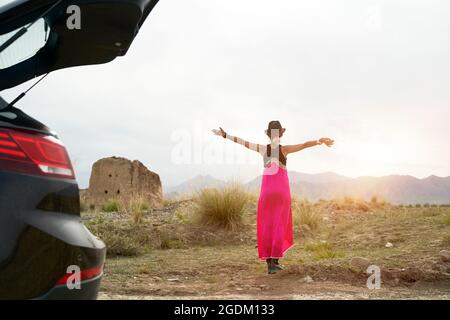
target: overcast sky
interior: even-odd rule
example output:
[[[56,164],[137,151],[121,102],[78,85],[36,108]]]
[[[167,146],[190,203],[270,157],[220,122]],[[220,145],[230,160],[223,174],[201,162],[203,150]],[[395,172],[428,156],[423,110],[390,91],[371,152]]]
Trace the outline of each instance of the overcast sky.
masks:
[[[140,160],[150,169],[160,174],[164,186],[173,185],[199,174],[210,174],[218,178],[246,181],[261,173],[262,161],[258,155],[211,134],[209,130],[220,125],[229,133],[260,143],[267,143],[264,131],[268,121],[278,119],[287,129],[282,144],[292,144],[327,136],[336,139],[334,148],[318,147],[288,156],[289,170],[311,173],[331,171],[354,177],[364,175],[408,174],[423,177],[433,175],[450,176],[450,40],[450,1],[310,0],[161,0],[144,25],[126,56],[108,64],[56,71],[26,96],[17,106],[55,130],[69,149],[81,187],[87,187],[91,165],[98,159],[114,155]],[[1,93],[4,98],[11,99],[27,87],[29,83]]]

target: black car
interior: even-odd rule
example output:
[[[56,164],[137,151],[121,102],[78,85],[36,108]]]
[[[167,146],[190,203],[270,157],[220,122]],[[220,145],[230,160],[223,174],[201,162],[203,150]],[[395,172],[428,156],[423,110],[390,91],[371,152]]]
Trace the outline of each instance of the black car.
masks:
[[[79,192],[73,168],[66,149],[56,134],[43,124],[27,115],[16,107],[23,94],[9,103],[0,97],[0,299],[96,299],[103,271],[106,249],[103,242],[91,234],[81,222]],[[0,92],[56,70],[69,67],[105,63],[125,54],[145,20],[158,1],[154,0],[15,0],[0,7]],[[65,102],[61,101],[61,111]]]

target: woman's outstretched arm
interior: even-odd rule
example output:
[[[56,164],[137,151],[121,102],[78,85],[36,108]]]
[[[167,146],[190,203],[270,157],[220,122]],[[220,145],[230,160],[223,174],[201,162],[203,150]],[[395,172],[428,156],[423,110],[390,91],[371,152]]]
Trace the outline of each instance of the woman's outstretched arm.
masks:
[[[324,144],[330,147],[334,144],[334,140],[333,140],[329,138],[322,138],[318,140],[308,141],[302,144],[282,146],[282,153],[286,155],[290,153],[294,153],[302,150],[308,148],[319,145]]]
[[[249,149],[257,152],[263,154],[265,153],[266,146],[250,142],[235,136],[228,134],[221,128],[218,129],[220,130],[214,129],[211,131],[216,135],[221,136],[226,139],[230,140],[245,147]]]

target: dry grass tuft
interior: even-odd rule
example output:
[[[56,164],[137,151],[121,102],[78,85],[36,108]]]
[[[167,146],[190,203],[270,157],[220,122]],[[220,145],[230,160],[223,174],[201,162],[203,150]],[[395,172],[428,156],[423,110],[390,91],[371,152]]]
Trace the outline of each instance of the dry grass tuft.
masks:
[[[104,203],[102,207],[102,211],[105,212],[119,212],[120,210],[120,201],[117,199],[110,199]]]
[[[300,228],[301,231],[312,231],[310,232],[316,231],[320,227],[322,220],[321,216],[315,209],[311,203],[306,199],[300,199],[294,198],[292,202],[293,222],[294,226]]]
[[[127,215],[132,218],[133,222],[136,224],[141,224],[143,221],[146,210],[147,212],[150,208],[150,205],[145,196],[140,195],[137,195],[127,201],[125,201],[125,200],[121,202],[121,211],[125,213]]]
[[[243,216],[246,205],[248,204],[249,198],[248,194],[242,186],[238,184],[231,184],[222,189],[209,188],[201,190],[194,198],[195,207],[194,208],[197,219],[200,224],[208,225],[233,230],[242,225]]]

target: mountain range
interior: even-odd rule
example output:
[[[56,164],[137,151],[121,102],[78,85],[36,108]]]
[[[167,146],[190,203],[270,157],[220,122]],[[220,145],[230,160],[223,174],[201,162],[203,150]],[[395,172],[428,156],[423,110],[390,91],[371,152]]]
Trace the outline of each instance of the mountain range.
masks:
[[[392,203],[403,204],[416,204],[420,203],[441,204],[450,204],[450,177],[440,177],[432,175],[426,178],[421,179],[407,175],[393,175],[378,177],[364,176],[355,178],[351,178],[330,172],[315,174],[310,174],[291,171],[289,174],[291,193],[301,197],[306,197],[312,201],[316,201],[320,199],[330,199],[348,196],[362,198],[368,200],[374,196],[383,199]],[[169,197],[195,192],[203,188],[220,188],[227,184],[225,181],[215,178],[210,175],[199,175],[179,185],[165,188],[165,195]],[[260,176],[243,185],[251,191],[259,191],[261,180]]]

